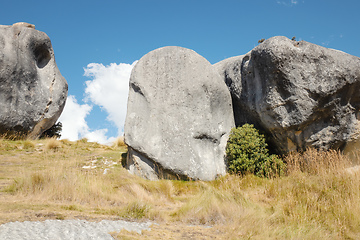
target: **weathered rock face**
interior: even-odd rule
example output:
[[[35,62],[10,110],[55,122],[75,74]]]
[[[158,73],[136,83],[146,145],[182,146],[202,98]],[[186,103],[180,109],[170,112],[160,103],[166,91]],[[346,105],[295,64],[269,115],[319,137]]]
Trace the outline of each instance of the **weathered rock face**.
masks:
[[[134,68],[131,75],[127,114],[125,125],[125,141],[129,146],[127,165],[131,172],[149,179],[168,178],[185,178],[205,180],[215,179],[217,175],[225,174],[225,165],[224,160],[225,148],[229,133],[234,124],[230,93],[219,75],[208,61],[193,51],[188,49],[177,47],[165,47],[153,51],[141,58]]]
[[[252,123],[269,133],[273,143],[281,153],[293,150],[301,150],[309,146],[313,146],[321,149],[342,148],[350,141],[359,137],[360,97],[359,91],[360,87],[360,59],[340,51],[329,49],[303,41],[297,42],[284,37],[273,37],[254,48],[251,52],[245,55],[228,59],[218,63],[215,66],[223,77],[232,95],[236,125],[241,125],[245,123]]]
[[[31,138],[35,138],[54,124],[60,115],[64,107],[67,95],[67,83],[60,73],[55,62],[54,55],[50,39],[45,33],[35,30],[34,25],[23,23],[18,23],[11,26],[6,26],[0,25],[0,84],[0,133],[18,133],[26,135]]]

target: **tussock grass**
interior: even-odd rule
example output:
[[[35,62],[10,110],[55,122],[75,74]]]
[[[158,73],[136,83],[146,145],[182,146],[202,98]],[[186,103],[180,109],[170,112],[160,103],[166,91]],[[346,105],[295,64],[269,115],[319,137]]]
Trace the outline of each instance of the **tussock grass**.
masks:
[[[124,141],[124,137],[122,136],[118,137],[117,137],[113,144],[113,146],[118,147],[125,147],[126,145]]]
[[[35,143],[34,142],[30,140],[27,140],[23,142],[23,148],[26,149],[31,149],[35,148]]]
[[[46,138],[45,149],[48,150],[55,150],[61,147],[61,142],[55,138],[48,138],[47,140]]]
[[[128,173],[121,165],[122,154],[126,151],[126,147],[117,145],[111,147],[85,141],[58,141],[62,146],[55,151],[47,151],[47,140],[32,141],[34,147],[24,148],[25,142],[2,139],[0,143],[0,222],[23,220],[34,220],[48,218],[67,219],[65,218],[108,219],[153,220],[161,225],[155,226],[142,237],[135,233],[123,232],[113,235],[119,239],[154,239],[165,235],[169,240],[179,232],[188,239],[204,236],[209,239],[358,239],[360,235],[360,173],[344,170],[352,164],[344,155],[335,151],[322,152],[310,149],[303,153],[292,153],[284,159],[288,164],[287,173],[284,177],[269,179],[248,175],[243,176],[227,175],[217,180],[208,182],[196,181],[176,181],[170,180],[148,181]]]
[[[11,131],[9,132],[1,133],[0,136],[1,139],[14,140],[26,140],[27,136],[27,134],[22,133],[15,131],[11,132]]]

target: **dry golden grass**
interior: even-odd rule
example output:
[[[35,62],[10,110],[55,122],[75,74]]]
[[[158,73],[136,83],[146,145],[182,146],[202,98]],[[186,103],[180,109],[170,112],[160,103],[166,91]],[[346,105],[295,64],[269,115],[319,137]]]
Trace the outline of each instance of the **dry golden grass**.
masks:
[[[118,137],[117,137],[113,144],[113,146],[118,147],[125,147],[126,145],[124,141],[124,137],[122,136]]]
[[[29,140],[25,140],[23,143],[23,148],[26,149],[32,149],[36,146],[35,145],[34,141]]]
[[[49,138],[44,141],[46,141],[45,144],[45,149],[48,150],[55,150],[61,147],[61,142],[55,138]]]
[[[146,240],[155,239],[184,240],[196,240],[219,239],[224,239],[225,230],[221,227],[197,226],[193,226],[185,224],[177,223],[167,223],[169,224],[152,225],[150,230],[145,230],[140,234],[136,232],[131,232],[123,230],[119,233],[112,233],[112,235],[115,239],[128,240],[133,240],[144,239]]]
[[[350,165],[348,159],[336,151],[320,152],[310,149],[303,154],[293,153],[285,159],[288,163],[287,176],[273,179],[264,179],[249,175],[243,177],[228,175],[212,182],[192,181],[174,181],[170,180],[148,181],[129,174],[121,165],[122,154],[126,151],[126,147],[115,145],[111,147],[88,142],[84,140],[75,142],[65,141],[56,141],[62,146],[55,151],[49,151],[47,146],[48,140],[31,141],[32,145],[23,141],[11,141],[3,139],[0,143],[0,223],[11,221],[78,218],[85,219],[109,219],[152,220],[159,224],[140,235],[130,232],[113,233],[113,236],[119,239],[298,239],[360,239],[360,173],[350,173],[344,169]]]

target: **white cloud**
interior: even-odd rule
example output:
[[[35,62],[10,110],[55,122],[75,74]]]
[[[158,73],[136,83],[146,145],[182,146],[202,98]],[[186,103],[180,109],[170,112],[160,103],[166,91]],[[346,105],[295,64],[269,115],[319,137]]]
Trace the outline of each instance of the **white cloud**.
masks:
[[[114,141],[114,138],[106,138],[107,129],[101,129],[93,131],[90,131],[87,123],[85,119],[90,113],[93,107],[87,104],[80,105],[82,104],[77,103],[75,96],[70,95],[67,99],[66,104],[62,113],[58,121],[62,123],[61,139],[67,139],[71,141],[75,141],[82,138],[87,138],[88,141],[101,143],[102,144],[106,144]]]
[[[81,105],[77,103],[75,96],[69,95],[67,99],[66,104],[62,113],[58,121],[62,123],[61,139],[68,139],[72,141],[77,140],[82,136],[84,136],[89,130],[88,126],[84,118],[91,112],[92,107],[87,104]]]
[[[101,129],[90,132],[88,132],[83,136],[88,139],[89,142],[97,142],[103,144],[108,144],[114,142],[116,138],[114,137],[107,138],[106,134],[108,131],[108,129]]]
[[[86,117],[90,115],[93,105],[98,105],[108,113],[107,120],[113,123],[117,127],[118,131],[116,134],[111,134],[119,136],[123,134],[124,125],[127,107],[128,89],[130,76],[132,69],[136,63],[136,61],[132,64],[119,63],[121,64],[113,63],[107,66],[97,63],[91,63],[83,70],[85,71],[84,76],[88,77],[92,79],[85,82],[85,100],[86,104],[79,104],[73,95],[68,96],[66,104],[62,114],[59,119],[63,126],[62,128],[61,139],[67,139],[74,141],[82,138],[86,138],[92,142],[97,142],[102,144],[106,144],[114,141],[115,137],[107,138],[108,129],[98,129],[91,131],[86,121]]]
[[[85,71],[84,75],[93,79],[85,82],[86,86],[85,91],[85,101],[99,106],[106,111],[108,115],[107,120],[115,124],[118,130],[118,135],[122,135],[126,114],[128,93],[129,81],[131,72],[136,62],[132,64],[120,63],[121,64],[112,63],[106,66],[98,63],[91,63],[83,70]]]

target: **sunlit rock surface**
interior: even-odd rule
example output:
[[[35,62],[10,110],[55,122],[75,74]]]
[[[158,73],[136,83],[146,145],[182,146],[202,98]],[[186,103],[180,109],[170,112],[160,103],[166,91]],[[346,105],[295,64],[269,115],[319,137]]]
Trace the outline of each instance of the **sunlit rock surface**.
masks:
[[[360,58],[345,53],[340,51],[323,47],[304,41],[294,41],[284,37],[273,37],[260,44],[247,54],[227,59],[215,65],[231,92],[234,108],[234,112],[236,125],[241,125],[245,123],[252,123],[257,127],[267,132],[273,146],[280,152],[287,152],[293,150],[302,150],[310,146],[322,149],[338,148],[343,149],[347,143],[359,138],[360,80]]]
[[[225,154],[225,148],[229,133],[234,124],[230,93],[219,75],[208,61],[192,50],[179,47],[165,47],[153,51],[145,55],[135,66],[131,74],[127,113],[125,127],[125,140],[129,147],[127,167],[131,172],[149,179],[166,178],[212,180],[221,175],[225,175],[226,169],[224,160]]]

